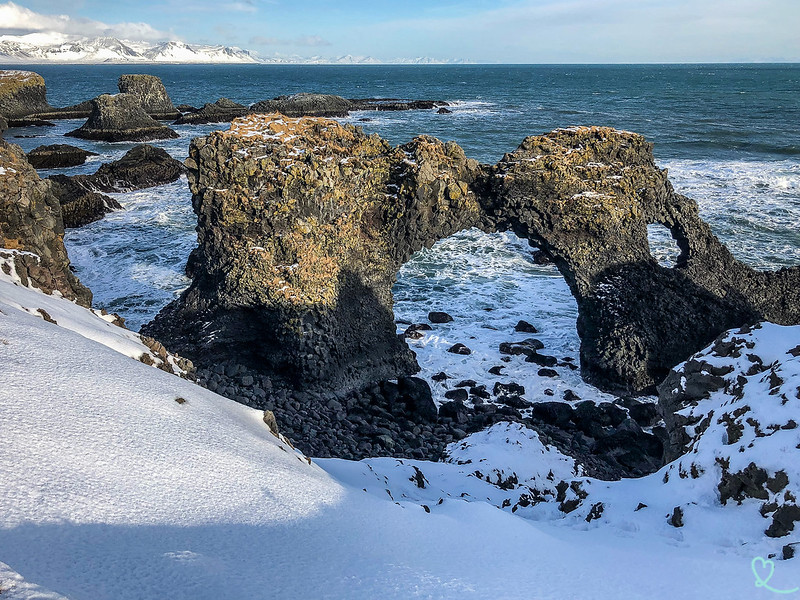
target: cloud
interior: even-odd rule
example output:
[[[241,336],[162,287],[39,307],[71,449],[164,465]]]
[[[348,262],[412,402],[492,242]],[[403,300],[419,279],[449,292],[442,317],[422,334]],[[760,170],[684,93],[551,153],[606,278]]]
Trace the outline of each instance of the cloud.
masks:
[[[246,1],[229,2],[222,5],[221,8],[225,10],[232,11],[254,13],[258,10],[253,0],[244,0]]]
[[[332,43],[318,35],[307,35],[289,39],[270,37],[256,36],[250,39],[249,43],[254,45],[269,46],[291,46],[314,47],[330,46]]]
[[[162,41],[175,39],[174,34],[157,30],[146,23],[128,23],[108,24],[85,18],[76,18],[65,15],[43,15],[11,2],[0,4],[0,35],[25,35],[35,33],[58,33],[73,37],[102,37],[106,36],[139,41]]]

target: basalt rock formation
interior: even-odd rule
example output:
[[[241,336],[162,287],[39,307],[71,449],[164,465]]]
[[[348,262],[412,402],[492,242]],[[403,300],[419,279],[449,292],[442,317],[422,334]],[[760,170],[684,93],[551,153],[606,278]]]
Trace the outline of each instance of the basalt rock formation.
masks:
[[[46,88],[44,79],[36,73],[27,71],[8,70],[0,72],[0,116],[6,120],[10,126],[14,126],[15,121],[34,114],[53,110],[46,100]]]
[[[89,151],[66,144],[53,144],[40,146],[30,151],[27,156],[29,162],[34,168],[39,169],[67,168],[84,164],[88,156],[97,156],[97,153]]]
[[[201,108],[197,110],[183,114],[175,120],[175,124],[199,124],[223,122],[228,122],[245,115],[249,112],[249,109],[245,106],[232,101],[226,98],[221,98],[213,103],[207,103]]]
[[[555,262],[577,300],[582,372],[587,379],[606,390],[638,393],[651,390],[676,364],[714,339],[720,332],[761,318],[785,324],[800,322],[800,267],[762,274],[736,261],[699,217],[696,203],[674,192],[665,172],[655,166],[651,145],[638,135],[606,128],[573,128],[529,138],[494,166],[481,166],[466,157],[459,146],[423,136],[396,148],[353,127],[322,119],[291,119],[281,115],[254,115],[235,121],[230,130],[193,140],[187,165],[198,224],[198,243],[187,268],[194,281],[146,330],[199,363],[231,358],[267,373],[286,387],[346,390],[414,373],[417,365],[408,347],[394,333],[391,288],[399,268],[413,253],[463,229],[476,226],[486,231],[511,230],[541,248]],[[681,251],[676,268],[659,267],[649,250],[647,224],[667,226]]]
[[[313,116],[324,117],[346,117],[353,106],[352,102],[340,96],[309,93],[299,93],[297,94],[280,96],[271,100],[259,102],[250,106],[250,111],[256,113],[280,113],[289,117]]]
[[[159,120],[174,120],[180,116],[168,94],[160,78],[152,75],[140,74],[128,74],[120,76],[118,83],[120,93],[133,95],[148,115]]]
[[[72,177],[64,175],[54,175],[47,178],[52,184],[52,190],[61,205],[63,224],[65,228],[73,228],[80,227],[99,220],[112,211],[122,209],[121,205],[114,199],[104,194],[98,192],[93,188],[85,175],[81,175]]]
[[[145,141],[159,139],[177,138],[178,134],[170,128],[163,125],[148,115],[141,106],[135,96],[128,94],[118,94],[113,96],[109,95],[102,95],[92,101],[92,112],[86,123],[78,129],[68,133],[66,135],[80,138],[113,142],[118,141]]]
[[[58,292],[67,298],[87,307],[91,304],[91,292],[85,288],[70,270],[70,263],[63,242],[64,232],[60,204],[52,192],[50,182],[41,180],[19,147],[0,140],[0,257],[12,261],[17,274],[24,285],[31,284],[48,293]]]

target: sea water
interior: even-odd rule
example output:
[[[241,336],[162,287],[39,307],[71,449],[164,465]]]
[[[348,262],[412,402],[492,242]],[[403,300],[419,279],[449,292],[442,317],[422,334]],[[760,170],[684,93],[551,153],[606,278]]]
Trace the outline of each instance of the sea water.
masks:
[[[800,263],[800,65],[460,66],[312,66],[267,65],[215,66],[148,65],[30,66],[46,78],[50,103],[60,107],[116,90],[116,80],[122,73],[143,72],[160,76],[174,102],[199,106],[223,96],[244,104],[301,91],[338,94],[350,98],[371,97],[444,100],[451,103],[452,115],[426,111],[355,113],[346,119],[399,145],[423,133],[459,143],[469,156],[491,164],[516,147],[524,137],[571,125],[607,125],[640,133],[653,142],[657,163],[667,170],[676,190],[698,201],[702,215],[737,258],[754,267],[769,270]],[[582,397],[601,398],[572,368],[558,367],[558,378],[538,377],[537,368],[516,357],[509,363],[500,362],[499,343],[528,337],[512,330],[520,318],[535,324],[548,353],[577,362],[579,342],[575,329],[576,305],[556,268],[534,264],[528,243],[509,233],[490,235],[467,230],[418,253],[400,272],[394,291],[397,320],[423,323],[429,310],[445,310],[455,318],[411,343],[426,378],[442,370],[455,379],[473,379],[484,384],[512,380],[525,385],[528,400],[559,399],[568,388]],[[125,208],[94,224],[68,231],[65,241],[78,275],[95,293],[95,305],[121,314],[135,331],[189,284],[182,270],[195,241],[195,219],[185,178],[173,184],[115,196]],[[134,144],[94,142],[61,137],[83,121],[58,121],[55,127],[12,129],[5,136],[27,151],[41,144],[68,142],[102,154],[82,166],[61,171],[70,174],[93,172],[100,163],[119,158]],[[177,158],[185,159],[191,138],[228,127],[227,123],[196,126],[174,126],[181,138],[156,143]],[[668,264],[678,251],[665,229],[655,227],[650,246],[658,261]],[[469,356],[450,354],[445,350],[459,341],[473,350]],[[433,385],[437,400],[454,381]],[[489,375],[488,368],[504,364],[504,376]]]

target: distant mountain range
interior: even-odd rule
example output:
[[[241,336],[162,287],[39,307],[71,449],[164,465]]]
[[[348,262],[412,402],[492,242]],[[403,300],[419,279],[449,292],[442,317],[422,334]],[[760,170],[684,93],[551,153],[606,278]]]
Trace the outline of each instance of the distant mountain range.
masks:
[[[80,64],[117,63],[173,63],[190,64],[233,63],[270,64],[387,64],[424,64],[455,63],[464,61],[440,61],[425,57],[384,61],[368,56],[345,55],[338,57],[303,57],[296,55],[276,55],[261,57],[254,53],[236,47],[190,44],[174,41],[159,43],[134,42],[110,37],[87,38],[68,41],[39,36],[32,40],[24,36],[0,36],[0,64],[17,63],[25,64],[56,63]]]

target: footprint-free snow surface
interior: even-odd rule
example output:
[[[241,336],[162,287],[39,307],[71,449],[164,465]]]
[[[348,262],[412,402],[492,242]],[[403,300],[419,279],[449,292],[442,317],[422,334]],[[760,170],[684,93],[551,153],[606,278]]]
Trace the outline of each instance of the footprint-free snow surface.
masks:
[[[0,275],[0,598],[98,600],[378,599],[444,598],[473,599],[749,599],[772,596],[754,585],[751,559],[780,547],[780,542],[764,542],[753,506],[723,507],[706,497],[685,530],[668,525],[665,512],[676,502],[662,482],[663,471],[643,480],[612,483],[587,481],[572,460],[543,445],[535,433],[506,423],[468,437],[449,449],[449,462],[432,463],[377,459],[359,462],[309,460],[268,429],[262,414],[136,360],[146,349],[137,336],[74,304],[23,287],[11,277]],[[565,516],[551,500],[514,511],[503,503],[506,496],[519,503],[519,485],[546,488],[571,478],[582,482],[608,506],[605,514],[588,522],[580,509]],[[771,585],[788,589],[800,584],[800,567],[793,561],[776,561]],[[645,497],[651,506],[635,512],[631,503]],[[519,482],[505,490],[512,470]]]

